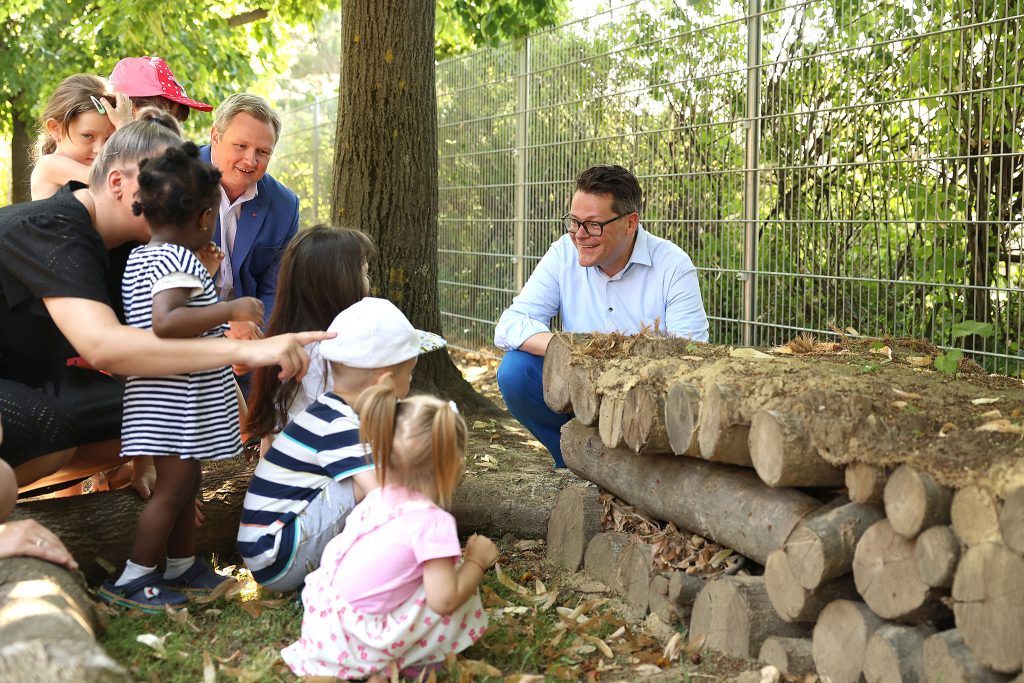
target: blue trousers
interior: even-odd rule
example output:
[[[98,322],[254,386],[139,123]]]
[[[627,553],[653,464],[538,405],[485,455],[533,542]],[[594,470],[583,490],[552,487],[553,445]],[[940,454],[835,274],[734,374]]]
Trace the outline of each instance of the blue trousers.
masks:
[[[542,372],[544,358],[518,350],[506,352],[497,371],[497,381],[501,393],[510,413],[522,424],[549,450],[557,467],[564,467],[560,446],[560,428],[574,416],[570,414],[562,414],[552,411],[545,403],[543,397]]]

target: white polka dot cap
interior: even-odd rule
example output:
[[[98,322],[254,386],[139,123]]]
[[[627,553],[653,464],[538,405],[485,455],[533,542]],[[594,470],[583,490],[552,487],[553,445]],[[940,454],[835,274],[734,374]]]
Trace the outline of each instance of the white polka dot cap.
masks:
[[[164,58],[148,57],[124,58],[117,63],[109,78],[113,90],[134,97],[161,96],[200,111],[207,112],[212,111],[212,106],[187,97],[184,89],[175,78]]]
[[[319,352],[322,357],[355,368],[373,369],[389,367],[403,362],[422,354],[445,347],[446,341],[437,334],[415,329],[402,312],[389,300],[367,297],[340,312],[327,330],[338,335],[334,338],[319,342]]]

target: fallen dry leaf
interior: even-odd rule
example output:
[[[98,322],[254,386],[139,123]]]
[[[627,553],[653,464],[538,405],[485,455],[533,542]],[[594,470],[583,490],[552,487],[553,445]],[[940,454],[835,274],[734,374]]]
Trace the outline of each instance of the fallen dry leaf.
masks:
[[[732,348],[729,355],[733,358],[749,360],[770,360],[774,358],[770,355],[749,347]]]
[[[514,674],[503,677],[503,683],[541,683],[546,678],[542,675],[532,674]]]
[[[254,618],[259,618],[262,613],[262,607],[256,603],[250,601],[240,603],[241,609]]]
[[[94,561],[105,570],[108,575],[113,576],[117,570],[114,565],[104,558],[97,556]]]
[[[700,652],[702,649],[706,640],[706,634],[701,633],[695,636],[691,635],[690,641],[683,651],[686,655],[691,655]]]
[[[897,401],[892,401],[890,405],[893,407],[901,410],[905,408],[909,405],[906,401],[896,400]]]
[[[999,398],[978,398],[970,401],[974,405],[987,405],[995,403],[999,401]]]
[[[678,659],[683,650],[684,642],[682,633],[676,632],[669,640],[663,651],[663,657],[670,663]]]
[[[922,399],[922,395],[912,392],[907,392],[893,386],[892,390],[898,397],[909,400],[915,400]]]
[[[605,641],[595,636],[581,633],[580,637],[587,642],[593,644],[605,657],[614,658],[614,655],[611,649]]]
[[[980,415],[979,417],[991,420],[992,419],[997,419],[1002,417],[1001,411],[997,409],[993,409]]]
[[[1024,425],[1013,424],[1008,419],[998,419],[986,423],[975,428],[975,431],[990,432],[1024,435]]]
[[[502,672],[492,665],[480,660],[474,660],[464,659],[459,662],[461,673],[473,676],[479,676],[502,677]]]
[[[136,636],[136,641],[154,650],[157,656],[164,658],[167,654],[166,646],[165,642],[170,633],[160,636],[148,633],[144,633]]]
[[[931,366],[933,361],[932,357],[926,356],[907,356],[906,359],[907,363],[913,367],[917,367],[922,368]]]
[[[215,683],[216,679],[216,670],[211,656],[209,652],[205,651],[203,653],[203,683]]]
[[[870,349],[870,353],[878,355],[882,355],[886,357],[890,362],[892,359],[892,349],[888,346],[883,346],[879,347]]]
[[[955,431],[959,429],[957,425],[948,421],[947,423],[943,424],[938,433],[939,438],[945,438],[950,432]]]

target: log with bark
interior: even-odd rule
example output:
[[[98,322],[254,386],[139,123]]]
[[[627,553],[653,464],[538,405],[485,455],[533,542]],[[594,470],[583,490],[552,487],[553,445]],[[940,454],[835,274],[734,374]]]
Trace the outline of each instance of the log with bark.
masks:
[[[845,470],[845,483],[848,496],[852,502],[880,507],[884,506],[884,490],[888,474],[884,468],[864,462],[855,462],[848,465]]]
[[[749,444],[750,416],[744,414],[742,409],[746,394],[742,385],[736,383],[716,382],[705,387],[702,396],[698,435],[701,457],[708,461],[732,464],[748,467],[752,466]]]
[[[704,636],[704,644],[710,649],[732,656],[748,658],[756,656],[765,640],[770,636],[805,637],[810,629],[805,625],[785,622],[776,614],[769,601],[763,577],[745,576],[724,576],[710,581],[697,597],[690,622],[689,637],[692,643]]]
[[[949,611],[941,602],[942,592],[924,582],[918,574],[914,550],[914,542],[896,533],[888,519],[882,519],[870,527],[858,542],[852,566],[854,578],[858,591],[868,606],[881,617],[901,622],[914,623],[940,616]]]
[[[987,542],[1002,542],[999,520],[1001,502],[988,490],[978,486],[967,486],[956,491],[952,498],[950,513],[952,527],[960,541],[967,546],[972,546]]]
[[[810,516],[796,527],[785,543],[785,550],[789,560],[789,567],[804,588],[812,590],[828,581],[850,573],[857,543],[866,530],[881,518],[881,512],[874,507],[853,502]]]
[[[693,604],[697,596],[706,584],[706,580],[694,574],[688,574],[682,571],[669,571],[655,574],[651,580],[649,592],[650,611],[658,615],[665,624],[676,624],[688,618]]]
[[[782,411],[768,409],[759,411],[752,417],[749,434],[749,447],[751,460],[755,471],[768,486],[829,487],[841,485],[844,480],[844,470],[824,461],[810,442],[801,418]]]
[[[568,335],[555,334],[550,340],[545,352],[542,373],[543,397],[546,404],[550,409],[558,413],[572,413],[569,389],[569,375],[570,361],[573,351],[572,338]]]
[[[912,539],[925,529],[938,524],[949,524],[952,493],[947,487],[941,485],[928,473],[907,465],[902,465],[892,473],[887,482],[884,491],[885,511],[894,531],[907,539]]]
[[[955,575],[952,594],[957,629],[979,662],[1002,673],[1014,673],[1020,670],[1024,657],[1024,559],[1001,544],[984,543],[968,549],[962,556]]]
[[[918,536],[914,543],[914,558],[918,574],[923,582],[929,586],[940,588],[950,588],[962,550],[962,544],[950,527],[943,525],[928,528]]]
[[[63,568],[38,559],[18,557],[0,560],[0,597],[4,618],[0,620],[0,680],[23,683],[84,682],[130,682],[131,678],[126,670],[108,656],[96,642],[96,637],[101,630],[101,622],[81,578]]]
[[[822,611],[814,628],[812,648],[815,667],[820,677],[828,676],[833,683],[856,683],[861,680],[867,644],[872,634],[886,622],[874,613],[864,603],[846,600],[838,600],[831,603]]]
[[[595,362],[580,362],[570,366],[569,373],[569,396],[576,419],[588,426],[593,426],[598,423],[601,398],[597,385],[601,370]]]
[[[934,633],[934,628],[927,626],[905,626],[893,624],[885,624],[876,630],[869,639],[865,653],[863,674],[866,683],[916,683],[923,680],[923,641]]]
[[[593,486],[566,488],[558,494],[551,510],[547,531],[547,557],[563,568],[573,572],[580,568],[587,547],[594,535],[600,532],[603,509],[597,488]]]
[[[135,525],[144,503],[132,489],[77,496],[24,502],[17,506],[11,518],[34,518],[56,533],[75,557],[89,581],[95,584],[107,577],[107,572],[96,560],[100,558],[119,568],[127,558]],[[497,538],[507,533],[522,539],[541,539],[546,537],[548,517],[557,495],[571,477],[554,475],[549,472],[478,472],[465,474],[454,496],[451,508],[462,534],[480,533]],[[241,458],[204,463],[202,490],[204,521],[197,531],[196,548],[198,556],[216,554],[220,557],[233,555],[243,499],[256,464]],[[103,520],[105,528],[122,530],[115,534],[95,534],[95,520]]]
[[[992,671],[979,662],[965,643],[959,630],[952,629],[932,635],[925,640],[923,646],[923,681],[941,681],[941,683],[1004,683],[1010,680],[1011,676]]]
[[[770,554],[764,568],[764,579],[769,598],[776,612],[786,622],[814,622],[820,612],[828,604],[837,599],[854,599],[858,596],[852,580],[848,575],[824,583],[812,590],[805,588],[791,570],[787,553],[781,547]]]
[[[625,448],[607,449],[595,431],[571,420],[562,428],[562,452],[567,466],[581,478],[595,483],[657,519],[672,522],[678,527],[711,539],[763,565],[771,551],[781,546],[792,530],[804,516],[820,507],[820,502],[793,489],[773,489],[765,485],[752,471],[704,462],[695,459],[661,455],[641,456]]]
[[[761,664],[775,666],[781,674],[802,675],[814,670],[812,650],[812,641],[808,638],[789,638],[772,636],[765,639],[757,659]]]
[[[595,535],[588,544],[584,557],[584,571],[593,578],[605,584],[610,589],[616,592],[621,592],[622,588],[618,583],[618,569],[621,553],[629,539],[629,535],[619,532],[602,532]]]
[[[999,515],[1000,534],[1005,545],[1010,549],[1019,554],[1024,555],[1024,487],[1019,487],[1011,490],[1006,494]]]

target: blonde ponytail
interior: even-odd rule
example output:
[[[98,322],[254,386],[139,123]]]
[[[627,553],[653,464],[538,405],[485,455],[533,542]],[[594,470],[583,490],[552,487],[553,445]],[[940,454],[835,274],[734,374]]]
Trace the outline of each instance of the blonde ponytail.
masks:
[[[393,386],[389,381],[367,387],[357,398],[354,407],[360,419],[360,440],[369,446],[369,455],[373,458],[376,476],[381,487],[385,486],[387,473],[392,467],[391,461],[394,441],[395,419],[398,399]]]

